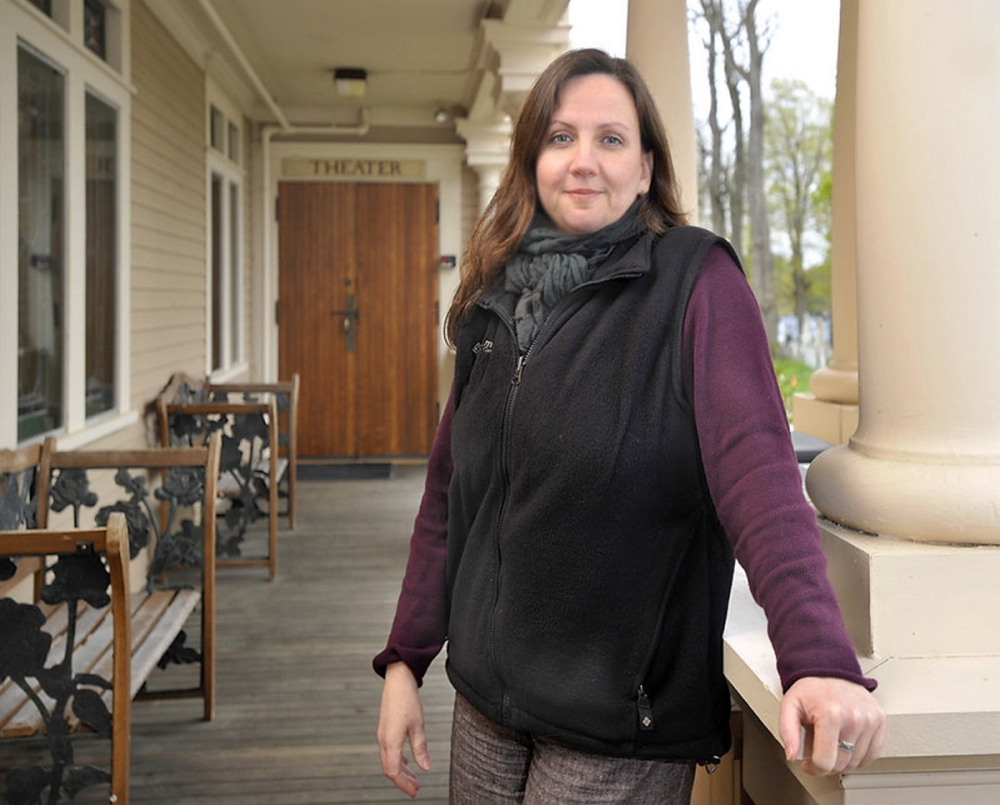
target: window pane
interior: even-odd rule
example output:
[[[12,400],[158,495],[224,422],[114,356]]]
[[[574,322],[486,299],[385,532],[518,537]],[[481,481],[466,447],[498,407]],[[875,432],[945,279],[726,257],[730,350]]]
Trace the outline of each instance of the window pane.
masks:
[[[84,43],[87,48],[103,59],[106,58],[106,8],[101,0],[84,0]]]
[[[230,297],[230,314],[231,362],[236,362],[241,358],[240,337],[242,329],[241,324],[241,290],[240,207],[239,186],[235,183],[231,182],[229,186],[230,247],[229,251],[230,273],[229,289]]]
[[[18,440],[22,441],[61,426],[64,421],[63,391],[64,265],[64,79],[63,74],[21,47],[18,51],[18,225],[19,231],[18,266]]]
[[[225,154],[224,146],[225,138],[225,121],[222,112],[214,106],[210,106],[210,143],[211,147]]]
[[[113,108],[89,94],[86,99],[86,250],[86,413],[88,417],[113,409],[115,402],[115,378],[116,360],[115,335],[117,328],[117,252],[117,144],[116,140],[117,114]]]
[[[228,122],[228,158],[234,163],[239,164],[240,159],[239,136],[239,129],[233,122]]]
[[[30,3],[35,6],[48,16],[52,16],[51,0],[29,0]]]
[[[223,368],[223,313],[225,309],[223,297],[223,282],[225,268],[223,264],[222,252],[225,235],[223,227],[224,218],[223,209],[223,181],[219,175],[213,173],[211,185],[211,214],[212,218],[211,247],[212,293],[212,370]]]

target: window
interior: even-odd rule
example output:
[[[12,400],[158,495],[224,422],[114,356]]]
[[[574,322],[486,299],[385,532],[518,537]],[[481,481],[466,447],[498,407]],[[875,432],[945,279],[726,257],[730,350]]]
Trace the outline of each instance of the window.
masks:
[[[121,62],[123,32],[128,30],[130,0],[100,0],[98,9],[88,9],[91,0],[0,3],[0,48],[13,69],[0,72],[0,98],[11,105],[0,111],[0,209],[11,213],[0,217],[0,250],[12,259],[0,262],[0,445],[22,443],[58,433],[63,447],[82,444],[138,421],[138,412],[129,410],[129,328],[126,257],[130,252],[129,232],[122,224],[129,202],[129,128],[132,87],[124,77]],[[91,47],[100,40],[106,58],[99,62]]]
[[[240,132],[238,127],[231,121],[228,125],[228,158],[234,163],[238,165],[240,160],[239,137]]]
[[[213,105],[210,108],[210,116],[209,121],[210,127],[209,138],[210,146],[214,149],[220,152],[224,152],[223,144],[225,133],[225,119],[222,112]]]
[[[212,371],[228,368],[242,358],[241,340],[242,336],[242,278],[240,202],[240,185],[234,181],[227,182],[221,175],[213,173],[211,180],[211,256],[212,320]]]
[[[52,5],[51,0],[29,0],[29,2],[40,10],[46,15],[52,17]]]
[[[224,332],[225,318],[223,309],[224,301],[224,265],[223,250],[225,239],[225,222],[226,212],[223,200],[224,179],[216,173],[211,176],[211,283],[212,295],[211,338],[212,352],[211,369],[214,371],[225,367],[224,349],[225,345],[225,336]]]
[[[243,329],[242,322],[242,260],[240,239],[242,234],[241,219],[240,186],[235,182],[229,182],[230,201],[229,206],[230,220],[228,229],[230,244],[228,259],[230,299],[230,354],[234,359],[243,357],[240,342]]]
[[[64,300],[65,138],[65,78],[63,73],[22,46],[18,51],[18,362],[17,438],[19,442],[62,426],[64,422],[63,386]]]
[[[117,114],[116,109],[89,93],[86,98],[86,398],[86,414],[88,418],[113,409],[116,401],[115,371],[116,367],[115,341],[117,328]]]
[[[244,360],[244,327],[243,208],[243,180],[240,162],[242,129],[240,116],[210,84],[209,97],[216,96],[208,107],[208,160],[209,228],[210,304],[209,355],[211,372],[228,371]]]
[[[106,46],[106,9],[101,0],[84,0],[84,24],[83,29],[84,43],[87,48],[103,59],[107,57]]]

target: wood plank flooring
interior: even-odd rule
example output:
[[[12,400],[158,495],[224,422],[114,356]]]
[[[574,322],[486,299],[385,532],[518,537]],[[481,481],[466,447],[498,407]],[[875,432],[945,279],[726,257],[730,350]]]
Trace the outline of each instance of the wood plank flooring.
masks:
[[[220,568],[218,587],[218,696],[216,720],[200,722],[200,700],[139,701],[133,705],[131,792],[134,805],[276,805],[409,802],[381,773],[375,736],[381,683],[369,664],[386,639],[407,556],[409,536],[422,489],[424,467],[396,466],[389,480],[300,481],[297,529],[280,531],[278,576],[270,583],[263,568]],[[438,660],[422,689],[434,769],[421,775],[422,789],[417,801],[429,805],[447,803],[448,740],[453,694]],[[103,799],[82,793],[74,802],[107,802],[106,788]],[[0,767],[11,761],[10,746],[0,746]]]

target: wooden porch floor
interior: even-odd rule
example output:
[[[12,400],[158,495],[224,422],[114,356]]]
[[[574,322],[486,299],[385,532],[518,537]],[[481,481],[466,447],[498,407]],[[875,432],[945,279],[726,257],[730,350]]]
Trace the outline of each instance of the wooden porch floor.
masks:
[[[277,579],[268,583],[264,568],[220,568],[218,584],[218,695],[216,720],[208,723],[198,720],[201,700],[141,701],[133,704],[131,795],[134,804],[290,805],[302,803],[362,803],[411,801],[381,775],[375,734],[382,681],[371,671],[370,660],[386,639],[407,555],[409,535],[422,490],[424,466],[396,466],[389,480],[300,481],[298,522],[295,531],[281,530]],[[447,803],[448,738],[453,694],[443,674],[443,662],[434,663],[423,692],[434,770],[423,774],[419,802],[430,805]]]

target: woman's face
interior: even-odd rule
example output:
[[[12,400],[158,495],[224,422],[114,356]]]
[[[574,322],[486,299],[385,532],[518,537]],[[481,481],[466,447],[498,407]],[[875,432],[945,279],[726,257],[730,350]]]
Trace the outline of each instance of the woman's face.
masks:
[[[639,195],[648,191],[652,172],[652,154],[642,152],[638,117],[631,94],[621,82],[608,74],[590,74],[569,79],[561,88],[559,104],[554,113],[536,163],[536,189],[543,208],[559,230],[567,234],[592,233],[618,220],[628,209]]]

